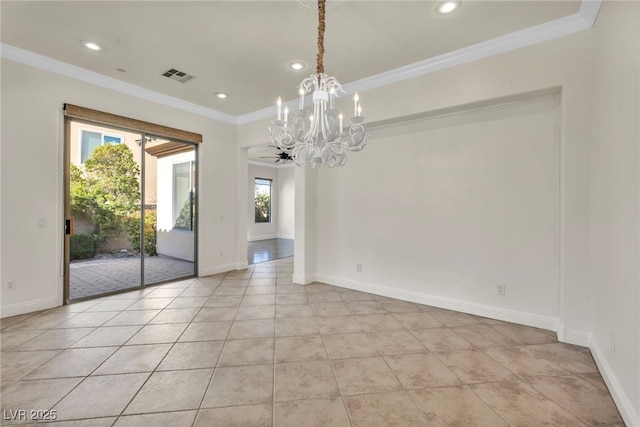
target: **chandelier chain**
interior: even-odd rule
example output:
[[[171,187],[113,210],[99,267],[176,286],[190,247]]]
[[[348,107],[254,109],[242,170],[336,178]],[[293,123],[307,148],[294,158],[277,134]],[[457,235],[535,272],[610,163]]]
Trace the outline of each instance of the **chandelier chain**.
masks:
[[[323,57],[324,55],[324,43],[325,21],[325,6],[326,0],[318,0],[318,11],[319,15],[318,24],[318,36],[317,45],[318,49],[317,56],[317,63],[316,72],[319,74],[324,73]]]

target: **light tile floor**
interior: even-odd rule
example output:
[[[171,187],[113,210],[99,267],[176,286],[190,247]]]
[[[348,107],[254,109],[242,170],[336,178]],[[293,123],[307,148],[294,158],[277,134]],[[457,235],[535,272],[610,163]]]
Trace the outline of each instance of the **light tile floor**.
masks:
[[[53,410],[60,426],[367,426],[543,426],[624,425],[588,349],[559,343],[551,332],[386,298],[318,283],[305,286],[291,284],[292,258],[254,265],[247,270],[182,281],[2,320],[1,351],[2,424],[29,424],[31,416],[51,416]]]

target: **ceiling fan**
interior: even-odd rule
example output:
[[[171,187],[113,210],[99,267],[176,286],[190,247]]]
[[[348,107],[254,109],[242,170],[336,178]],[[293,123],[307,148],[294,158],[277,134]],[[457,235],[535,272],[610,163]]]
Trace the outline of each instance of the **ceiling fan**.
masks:
[[[283,150],[279,148],[278,149],[278,153],[274,153],[277,155],[275,156],[264,156],[259,158],[271,158],[276,159],[275,163],[285,162],[293,160],[288,150]]]

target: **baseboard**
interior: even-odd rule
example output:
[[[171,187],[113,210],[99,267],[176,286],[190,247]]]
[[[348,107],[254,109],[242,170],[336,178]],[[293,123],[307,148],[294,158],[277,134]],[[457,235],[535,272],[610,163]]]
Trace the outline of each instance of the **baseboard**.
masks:
[[[312,275],[296,275],[294,272],[292,280],[293,279],[293,284],[300,284],[304,285],[309,284],[315,281],[316,279],[315,275],[311,274]]]
[[[558,323],[556,318],[512,310],[478,304],[470,302],[430,295],[413,291],[405,290],[325,275],[315,275],[315,280],[332,285],[402,300],[461,312],[543,329],[550,330],[556,332]]]
[[[57,307],[61,305],[56,297],[37,300],[31,301],[24,303],[15,304],[1,307],[0,310],[0,318],[3,318],[39,311]]]
[[[235,270],[243,270],[248,268],[249,264],[247,260],[243,261],[236,262],[235,266]]]
[[[616,376],[599,346],[595,342],[591,342],[590,349],[600,373],[603,378],[616,405],[627,427],[640,427],[640,414],[636,413],[630,400],[622,387],[618,381]]]
[[[247,241],[251,242],[256,241],[264,240],[273,239],[277,238],[277,235],[273,234],[269,235],[266,235],[249,237],[248,236]]]
[[[589,347],[591,339],[591,335],[587,332],[569,329],[568,329],[563,326],[558,327],[558,341],[566,343],[576,345],[584,347]]]
[[[276,238],[282,239],[286,239],[293,240],[295,239],[295,235],[294,234],[288,235],[290,234],[278,234]]]
[[[216,274],[230,271],[243,268],[237,268],[237,266],[242,263],[229,263],[231,264],[226,264],[218,266],[202,268],[199,270],[198,275],[199,277],[203,277]]]

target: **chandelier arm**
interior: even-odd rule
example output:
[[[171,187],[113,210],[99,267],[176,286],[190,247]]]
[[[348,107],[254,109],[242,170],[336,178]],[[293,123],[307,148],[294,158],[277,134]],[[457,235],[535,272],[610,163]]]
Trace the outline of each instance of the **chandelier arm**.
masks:
[[[317,47],[318,47],[316,72],[319,74],[324,73],[323,59],[324,53],[324,43],[325,21],[325,14],[326,0],[318,0],[318,12],[319,16],[318,21],[318,34]]]
[[[305,136],[304,141],[305,142],[312,142],[314,139],[314,135],[318,134],[317,133],[318,125],[318,115],[319,111],[318,110],[318,106],[317,102],[314,102],[314,105],[313,120],[311,121],[309,130]]]
[[[329,142],[329,138],[327,134],[327,118],[325,113],[326,109],[326,104],[323,102],[320,103],[321,115],[321,119],[322,121],[321,126],[321,130],[324,142]]]

